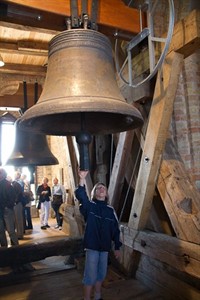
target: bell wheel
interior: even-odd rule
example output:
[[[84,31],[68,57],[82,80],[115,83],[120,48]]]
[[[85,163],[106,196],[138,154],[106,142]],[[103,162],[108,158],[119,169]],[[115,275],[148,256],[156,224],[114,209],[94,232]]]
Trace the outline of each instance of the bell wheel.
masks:
[[[157,72],[162,66],[164,60],[169,48],[173,33],[174,23],[174,5],[173,0],[166,1],[167,9],[162,12],[163,7],[162,6],[161,1],[155,0],[147,0],[141,5],[137,6],[139,13],[145,12],[147,17],[147,27],[144,28],[140,17],[140,25],[141,31],[129,41],[121,39],[117,32],[115,36],[115,64],[117,73],[119,77],[123,82],[131,87],[137,87],[153,78]],[[136,2],[128,0],[130,6],[131,2]],[[161,21],[163,15],[163,23]]]

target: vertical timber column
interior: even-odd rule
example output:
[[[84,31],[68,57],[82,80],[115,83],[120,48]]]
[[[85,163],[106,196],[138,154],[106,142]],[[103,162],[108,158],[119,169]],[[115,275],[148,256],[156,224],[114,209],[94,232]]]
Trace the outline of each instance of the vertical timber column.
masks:
[[[134,229],[139,230],[144,228],[148,219],[157,180],[158,173],[165,144],[168,133],[170,123],[173,109],[173,105],[176,93],[179,77],[183,63],[183,55],[175,52],[173,52],[166,56],[162,71],[158,73],[157,78],[153,100],[151,108],[149,122],[145,139],[144,148],[137,180],[128,226]]]

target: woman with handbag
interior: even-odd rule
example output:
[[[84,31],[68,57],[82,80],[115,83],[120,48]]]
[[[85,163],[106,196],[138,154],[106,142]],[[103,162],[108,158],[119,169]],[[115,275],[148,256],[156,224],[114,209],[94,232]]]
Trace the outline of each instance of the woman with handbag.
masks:
[[[48,178],[44,176],[42,184],[38,186],[36,194],[39,196],[40,210],[40,215],[41,229],[45,230],[46,229],[51,227],[48,225],[48,221],[50,209],[50,202],[51,190],[49,186],[48,185]]]

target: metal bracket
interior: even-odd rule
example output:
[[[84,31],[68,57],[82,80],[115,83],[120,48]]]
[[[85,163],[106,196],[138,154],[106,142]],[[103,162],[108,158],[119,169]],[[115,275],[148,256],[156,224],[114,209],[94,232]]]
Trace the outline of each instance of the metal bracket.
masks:
[[[126,48],[127,51],[130,51],[143,40],[149,35],[149,30],[148,28],[144,28],[141,32],[131,39],[131,40],[128,44]]]
[[[170,42],[172,37],[174,25],[174,5],[173,0],[168,0],[169,11],[168,32],[166,38],[155,36],[154,31],[154,20],[153,20],[155,13],[156,7],[158,3],[158,0],[152,1],[154,0],[146,0],[144,5],[147,10],[147,20],[148,28],[142,29],[141,6],[140,9],[140,22],[141,32],[132,39],[126,47],[127,55],[124,61],[121,66],[119,66],[117,38],[115,44],[115,62],[117,73],[124,83],[130,86],[135,88],[150,80],[157,72],[159,68],[161,68],[169,47]],[[132,51],[134,47],[140,44],[146,37],[148,43],[149,61],[149,74],[143,79],[139,82],[135,83],[133,82],[132,61]],[[155,50],[155,43],[163,43],[163,50],[158,59],[156,59]],[[128,73],[128,79],[125,78],[122,73],[126,66],[127,67]],[[130,0],[128,6],[131,4],[132,0]]]
[[[88,12],[88,0],[82,0],[81,3],[81,14],[79,17],[78,12],[78,0],[70,0],[70,6],[71,16],[71,20],[68,19],[67,21],[67,25],[68,29],[73,28],[85,28],[85,29],[89,28],[95,30],[97,30],[97,25],[96,20],[97,22],[98,8],[98,0],[92,0],[91,11],[91,19],[89,19]]]

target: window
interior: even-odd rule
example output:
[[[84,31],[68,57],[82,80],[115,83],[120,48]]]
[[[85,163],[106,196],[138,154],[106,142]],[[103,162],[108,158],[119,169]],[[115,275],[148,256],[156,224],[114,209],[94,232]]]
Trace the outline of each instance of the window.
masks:
[[[12,166],[6,166],[6,163],[11,154],[14,149],[15,141],[15,127],[13,122],[7,122],[7,121],[2,123],[1,136],[1,152],[0,150],[1,155],[1,159],[2,165],[5,169],[9,177],[10,176],[13,180],[15,169],[16,171],[16,167]],[[20,168],[20,170],[22,173],[27,175],[27,180],[30,180],[30,172],[27,165],[27,167]]]

